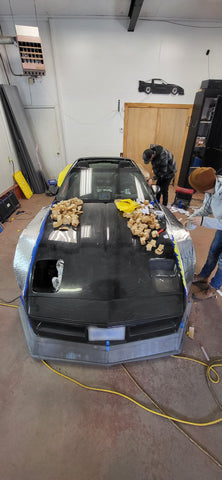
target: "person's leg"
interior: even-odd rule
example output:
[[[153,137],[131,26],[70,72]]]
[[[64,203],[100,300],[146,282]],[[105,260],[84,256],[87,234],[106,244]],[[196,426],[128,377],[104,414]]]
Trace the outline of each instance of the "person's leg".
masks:
[[[220,253],[218,263],[218,267],[215,276],[211,279],[210,284],[210,285],[218,290],[219,290],[222,285],[222,253]]]
[[[216,266],[218,261],[218,267],[215,276],[211,280],[210,284],[204,284],[205,286],[203,290],[194,294],[193,293],[193,297],[197,299],[202,300],[209,298],[215,297],[222,284],[222,231],[220,230],[216,232],[208,254],[207,260],[199,275],[195,276],[203,279],[207,279]],[[192,283],[198,283],[197,281]]]
[[[161,178],[158,178],[156,182],[156,186],[157,184],[160,188],[160,191],[156,196],[157,201],[160,202],[160,198],[162,193],[162,182]]]
[[[206,262],[201,271],[199,275],[200,277],[204,278],[208,278],[216,266],[220,256],[222,253],[222,230],[217,230],[215,234],[214,238],[211,244]],[[220,270],[218,275],[220,279],[220,272],[222,272],[222,259],[220,259]]]
[[[163,202],[162,202],[164,206],[167,206],[168,202],[168,190],[171,179],[162,179],[162,188]]]

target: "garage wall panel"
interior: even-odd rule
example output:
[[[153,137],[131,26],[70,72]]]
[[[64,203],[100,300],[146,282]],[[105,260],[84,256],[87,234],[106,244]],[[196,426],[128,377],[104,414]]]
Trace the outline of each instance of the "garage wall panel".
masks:
[[[149,144],[159,144],[164,146],[174,154],[177,167],[177,173],[175,178],[176,184],[178,179],[183,155],[184,148],[188,131],[188,128],[192,110],[192,105],[150,104],[136,104],[126,103],[125,108],[124,141],[124,156],[131,158],[137,163],[142,170],[146,169],[152,177],[152,168],[151,164],[145,165],[142,158],[143,151],[151,146]]]
[[[154,21],[138,21],[134,32],[127,32],[129,18],[92,18],[86,17],[72,18],[38,18],[38,23],[46,68],[46,76],[30,85],[27,78],[12,75],[6,60],[7,73],[11,84],[17,86],[25,107],[52,106],[56,109],[58,116],[59,144],[61,148],[60,162],[62,167],[80,156],[91,155],[119,155],[123,150],[124,104],[128,102],[143,103],[192,104],[196,93],[203,79],[209,78],[222,78],[221,48],[222,32],[221,28],[211,28],[207,25],[198,28]],[[57,132],[54,124],[48,121],[48,127],[44,132],[40,125],[42,116],[41,110],[37,111],[31,127],[38,130],[32,133],[42,141],[38,148],[46,151],[43,160],[44,168],[56,176],[54,156],[48,155],[45,147],[50,137],[50,142],[57,146]],[[182,86],[186,92],[184,96],[146,94],[138,91],[138,80],[147,80],[154,77],[162,78],[168,82],[172,82]],[[13,71],[17,73],[22,73],[20,58],[16,46],[8,45],[7,49]],[[0,20],[4,35],[14,35],[15,31],[12,19],[0,16]],[[23,25],[36,25],[36,18],[23,18],[14,16],[14,22]],[[3,83],[8,81],[1,66],[0,75]],[[5,59],[4,48],[0,45],[0,51]],[[0,181],[0,190],[3,190],[1,183],[5,182],[1,176]],[[118,100],[120,100],[120,111],[118,111]],[[205,54],[209,48],[210,57]],[[134,132],[138,137],[142,132]]]
[[[47,179],[57,178],[61,170],[66,166],[61,155],[61,151],[60,138],[58,129],[57,114],[55,107],[43,107],[39,106],[37,107],[26,107],[25,109],[31,128],[34,133],[37,151],[39,152],[41,158],[44,158],[44,168]],[[47,140],[46,137],[46,131],[47,133]]]

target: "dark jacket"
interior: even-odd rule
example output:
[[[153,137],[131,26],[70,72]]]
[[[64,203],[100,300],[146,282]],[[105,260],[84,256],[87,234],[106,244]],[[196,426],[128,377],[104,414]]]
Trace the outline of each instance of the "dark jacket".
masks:
[[[155,153],[156,151],[156,155],[151,162],[153,171],[156,178],[156,179],[161,178],[170,179],[174,178],[175,175],[177,171],[176,164],[172,153],[167,150],[160,145],[155,145],[155,146],[151,148]]]

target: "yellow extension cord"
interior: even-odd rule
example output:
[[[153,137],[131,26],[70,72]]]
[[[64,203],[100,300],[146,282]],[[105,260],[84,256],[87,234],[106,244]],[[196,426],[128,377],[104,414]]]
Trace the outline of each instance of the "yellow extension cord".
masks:
[[[222,417],[212,421],[200,423],[183,420],[163,413],[157,412],[143,405],[135,400],[131,397],[120,392],[108,389],[102,388],[93,387],[83,384],[72,378],[68,376],[63,374],[55,369],[49,365],[46,361],[42,360],[42,363],[54,373],[70,381],[79,386],[88,390],[100,392],[107,393],[119,396],[126,399],[131,402],[148,412],[161,417],[168,419],[172,421],[189,425],[202,427],[214,425],[222,422]],[[222,367],[222,363],[215,362],[209,365],[206,363],[189,357],[176,355],[172,355],[172,357],[177,358],[188,360],[202,365],[207,367],[207,378],[213,383],[219,383],[220,379],[219,375],[215,369],[215,367]],[[5,303],[0,303],[0,305],[9,307],[18,308],[18,306]],[[212,372],[215,377],[214,379],[212,376]]]
[[[55,369],[49,365],[46,361],[42,360],[42,363],[54,373],[74,383],[79,386],[88,390],[100,392],[107,393],[119,396],[124,398],[135,404],[146,411],[158,416],[177,422],[189,425],[202,427],[214,425],[222,422],[222,416],[219,419],[208,422],[201,423],[188,421],[180,419],[161,413],[155,411],[143,405],[135,400],[129,396],[117,391],[112,390],[103,388],[92,387],[81,383],[78,381],[68,376],[63,374]],[[218,373],[214,369],[214,367],[222,367],[222,363],[216,363],[209,366],[209,365],[204,362],[194,359],[188,357],[180,356],[172,356],[178,358],[189,360],[198,363],[207,367],[207,374],[209,379],[214,383],[218,383],[220,380]],[[211,370],[215,374],[216,380],[211,378]]]
[[[20,308],[16,305],[9,304],[5,303],[1,303],[0,301],[0,306],[5,306],[15,308]]]

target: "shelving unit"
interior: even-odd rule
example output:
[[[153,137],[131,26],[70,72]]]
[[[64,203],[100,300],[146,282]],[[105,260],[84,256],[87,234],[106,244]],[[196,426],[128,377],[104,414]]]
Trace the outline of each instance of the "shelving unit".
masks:
[[[201,89],[196,93],[185,148],[178,183],[179,186],[184,187],[189,187],[188,178],[191,171],[198,166],[212,166],[216,171],[222,168],[222,80],[206,80],[201,83]]]

